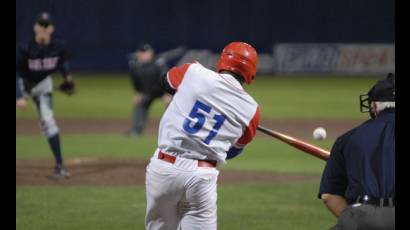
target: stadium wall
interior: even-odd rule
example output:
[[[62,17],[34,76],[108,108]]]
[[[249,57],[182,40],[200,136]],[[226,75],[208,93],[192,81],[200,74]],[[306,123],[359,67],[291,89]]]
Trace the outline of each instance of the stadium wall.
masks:
[[[138,42],[149,41],[159,52],[182,45],[190,49],[206,49],[217,54],[228,41],[241,40],[251,43],[262,53],[271,54],[273,45],[280,43],[347,43],[351,44],[372,43],[394,43],[394,1],[388,0],[373,1],[369,0],[337,0],[333,1],[323,0],[304,1],[300,0],[277,1],[265,0],[210,0],[206,1],[176,0],[171,1],[161,0],[86,0],[16,0],[16,43],[31,37],[33,20],[38,12],[46,9],[53,15],[56,26],[56,35],[66,38],[73,57],[71,65],[74,71],[127,71],[127,54],[135,48]]]

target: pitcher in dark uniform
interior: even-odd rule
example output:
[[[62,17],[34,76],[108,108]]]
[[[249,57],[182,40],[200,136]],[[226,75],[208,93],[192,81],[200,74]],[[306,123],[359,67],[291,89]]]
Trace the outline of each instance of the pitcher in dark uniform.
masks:
[[[51,178],[55,179],[66,178],[70,175],[64,166],[60,143],[59,129],[54,118],[52,102],[52,92],[53,86],[51,74],[57,71],[61,73],[64,79],[63,86],[69,86],[69,90],[63,91],[70,95],[74,92],[74,85],[72,77],[70,74],[68,62],[68,54],[65,43],[63,40],[52,37],[54,31],[54,27],[50,15],[46,12],[42,12],[37,17],[34,26],[34,30],[35,34],[33,38],[19,45],[16,54],[16,107],[23,109],[26,107],[26,98],[31,97],[35,104],[42,132],[47,138],[55,159],[55,170],[54,174]]]

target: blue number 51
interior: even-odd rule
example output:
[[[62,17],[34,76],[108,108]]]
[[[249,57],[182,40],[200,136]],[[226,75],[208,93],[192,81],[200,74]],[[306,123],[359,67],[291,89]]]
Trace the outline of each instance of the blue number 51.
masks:
[[[191,127],[191,120],[187,118],[184,121],[183,125],[183,129],[187,132],[191,134],[194,134],[198,132],[203,126],[206,121],[206,117],[205,116],[200,110],[204,111],[202,112],[210,113],[212,109],[211,107],[197,100],[192,109],[189,115],[189,117],[193,119],[197,119],[197,120]],[[215,114],[213,118],[216,122],[212,129],[206,138],[205,137],[204,143],[209,144],[212,139],[217,135],[218,131],[222,126],[226,118],[222,115]]]

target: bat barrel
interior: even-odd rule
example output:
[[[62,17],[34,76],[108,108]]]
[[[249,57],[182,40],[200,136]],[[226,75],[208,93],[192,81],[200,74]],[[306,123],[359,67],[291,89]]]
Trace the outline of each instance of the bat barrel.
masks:
[[[276,131],[271,130],[262,126],[258,126],[257,129],[262,132],[273,137],[278,139],[294,147],[307,153],[311,155],[319,158],[323,160],[327,160],[330,156],[330,152],[319,147],[302,141],[298,139],[292,137],[281,133]]]

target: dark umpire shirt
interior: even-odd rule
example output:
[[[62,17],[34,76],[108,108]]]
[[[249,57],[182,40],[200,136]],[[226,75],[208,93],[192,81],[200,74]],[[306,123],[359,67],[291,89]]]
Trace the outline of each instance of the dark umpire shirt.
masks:
[[[63,76],[67,76],[69,73],[69,67],[67,61],[69,57],[67,49],[64,41],[53,37],[48,45],[42,45],[35,42],[34,38],[17,46],[16,57],[16,78],[20,77],[23,78],[25,90],[28,91],[34,86],[41,81],[54,72],[59,70]]]
[[[162,75],[166,73],[168,69],[163,59],[156,59],[151,62],[142,64],[134,59],[129,59],[129,66],[131,78],[135,91],[142,93],[154,96],[161,96],[165,92],[161,86],[160,80]]]
[[[387,109],[380,112],[376,118],[367,121],[338,138],[335,143],[331,151],[331,155],[325,167],[320,185],[319,198],[325,193],[343,196],[349,204],[355,203],[356,198],[360,195],[368,195],[375,198],[387,198],[395,196],[395,109]]]

